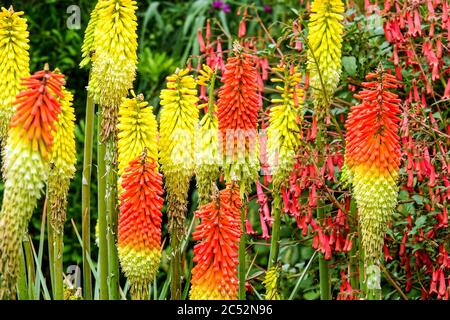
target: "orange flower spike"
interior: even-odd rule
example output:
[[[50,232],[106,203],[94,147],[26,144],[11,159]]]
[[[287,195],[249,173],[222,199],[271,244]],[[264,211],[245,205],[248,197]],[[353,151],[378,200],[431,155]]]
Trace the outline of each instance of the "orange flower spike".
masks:
[[[241,234],[240,221],[240,214],[241,202],[238,187],[233,185],[229,185],[218,194],[213,195],[211,202],[202,206],[195,214],[201,221],[193,235],[194,240],[201,240],[194,248],[194,261],[196,264],[192,271],[192,276],[190,298],[194,300],[206,299],[210,300],[231,299],[237,299],[238,287],[237,271],[238,259],[238,247]]]
[[[118,228],[118,251],[122,268],[131,284],[132,299],[148,299],[148,285],[152,281],[158,269],[161,257],[161,231],[163,199],[162,175],[158,173],[156,163],[152,159],[146,158],[145,154],[132,160],[124,170],[122,177],[122,192],[120,196],[120,212]]]
[[[382,253],[386,225],[396,204],[398,191],[397,180],[400,163],[400,146],[398,133],[400,118],[400,100],[397,95],[386,90],[396,88],[398,83],[394,76],[380,68],[374,73],[367,74],[366,79],[371,81],[361,83],[364,88],[356,97],[362,100],[360,104],[352,107],[346,123],[347,132],[346,143],[345,165],[343,175],[344,179],[348,179],[353,184],[353,192],[359,211],[358,217],[362,232],[362,242],[365,253],[365,265],[379,264]]]
[[[259,109],[260,108],[258,95],[257,74],[253,56],[243,52],[239,46],[235,45],[234,53],[236,55],[228,58],[224,73],[222,77],[222,86],[219,91],[218,108],[218,117],[219,127],[222,137],[223,153],[225,157],[223,169],[224,173],[225,181],[230,182],[234,180],[238,182],[242,196],[249,191],[253,182],[257,179],[259,168],[259,142],[257,138],[257,121]],[[230,139],[234,139],[231,141],[226,141]]]

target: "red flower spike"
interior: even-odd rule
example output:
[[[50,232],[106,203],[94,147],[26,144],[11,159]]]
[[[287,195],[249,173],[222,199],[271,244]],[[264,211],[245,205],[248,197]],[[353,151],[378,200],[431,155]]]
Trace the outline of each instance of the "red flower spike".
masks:
[[[201,241],[194,248],[194,261],[196,264],[192,271],[192,285],[190,295],[191,299],[237,299],[238,285],[237,273],[238,257],[238,246],[241,234],[240,217],[241,202],[238,188],[234,185],[228,185],[226,189],[221,191],[211,202],[200,207],[201,208],[194,213],[201,221],[193,235],[194,240]]]
[[[61,111],[59,100],[64,98],[62,91],[62,87],[64,83],[64,75],[51,72],[47,69],[37,72],[28,78],[23,79],[22,85],[26,88],[17,95],[14,104],[17,110],[11,120],[10,127],[18,130],[20,137],[25,137],[30,141],[32,146],[35,151],[39,150],[44,158],[48,158],[53,142],[53,138],[52,131],[56,130],[55,122],[58,118],[58,115]]]

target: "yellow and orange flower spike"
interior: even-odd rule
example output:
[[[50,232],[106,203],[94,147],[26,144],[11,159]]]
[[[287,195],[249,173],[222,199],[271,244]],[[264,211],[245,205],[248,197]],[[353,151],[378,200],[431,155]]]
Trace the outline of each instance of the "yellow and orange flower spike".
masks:
[[[76,161],[77,161],[76,153],[75,128],[75,118],[74,109],[72,105],[73,100],[73,96],[69,91],[64,88],[62,92],[65,98],[60,100],[61,106],[61,110],[56,123],[57,130],[53,134],[54,140],[50,162],[50,168],[48,182],[48,200],[50,209],[49,218],[56,233],[62,234],[64,223],[66,219],[67,196],[70,184],[70,180],[74,177]]]
[[[2,7],[0,14],[0,138],[2,141],[2,145],[6,145],[9,126],[11,118],[14,113],[13,101],[21,89],[21,79],[29,76],[29,38],[29,33],[27,30],[27,20],[21,17],[25,12],[15,12],[11,6],[8,10]]]
[[[311,12],[308,35],[308,70],[310,74],[310,84],[313,89],[314,103],[316,114],[320,122],[324,119],[329,110],[330,101],[335,92],[340,78],[341,68],[341,55],[343,27],[342,23],[344,10],[344,5],[342,0],[314,0],[311,6]]]
[[[162,175],[158,173],[156,163],[152,158],[147,158],[145,153],[131,161],[124,171],[122,178],[122,192],[120,196],[120,212],[118,230],[118,252],[122,269],[131,284],[131,292],[134,300],[148,299],[149,295],[148,288],[155,276],[158,269],[161,257],[161,229],[163,198]]]
[[[132,88],[136,74],[137,58],[137,18],[135,13],[137,9],[137,5],[136,1],[130,0],[100,0],[96,8],[97,14],[92,17],[98,21],[92,21],[94,32],[94,44],[90,51],[95,51],[95,60],[93,58],[91,76],[88,88],[89,93],[93,98],[95,103],[103,107],[102,112],[103,116],[102,131],[102,136],[103,140],[115,135],[116,131],[118,107],[121,103],[123,98],[127,96],[128,90]],[[87,38],[86,47],[90,46]]]
[[[11,121],[7,144],[5,148],[5,176],[6,180],[2,207],[0,215],[0,299],[14,298],[15,293],[15,287],[19,269],[20,251],[21,242],[48,175],[49,163],[53,141],[53,132],[57,129],[56,122],[61,109],[59,100],[64,98],[62,91],[64,75],[50,72],[46,66],[45,70],[37,72],[31,76],[23,80],[22,85],[25,89],[18,94],[15,103],[16,111]]]
[[[222,86],[219,91],[218,110],[219,129],[222,137],[222,144],[224,159],[223,167],[226,182],[231,182],[236,179],[240,187],[241,194],[247,193],[250,189],[252,183],[257,179],[259,168],[259,144],[257,132],[257,121],[259,109],[257,78],[257,73],[253,56],[249,54],[242,52],[241,48],[234,48],[234,56],[228,58],[224,73],[222,77]]]
[[[201,221],[193,235],[194,240],[201,241],[194,248],[194,261],[196,264],[192,271],[192,275],[190,297],[193,300],[233,300],[237,299],[238,291],[237,264],[238,266],[238,246],[241,234],[240,213],[241,206],[240,193],[236,185],[227,184],[227,188],[214,195],[211,202],[200,207],[195,214]]]
[[[142,94],[137,96],[132,90],[132,98],[125,98],[122,103],[119,109],[118,134],[118,173],[120,177],[131,160],[142,154],[142,150],[146,150],[147,157],[158,164],[158,127],[156,118],[153,112],[153,107],[146,102]]]
[[[302,115],[303,91],[299,86],[301,79],[301,74],[297,72],[297,68],[290,69],[288,66],[280,65],[272,70],[278,72],[283,76],[280,78],[272,78],[271,81],[277,83],[283,83],[283,86],[276,85],[276,89],[282,97],[271,99],[272,105],[270,112],[269,126],[267,130],[268,142],[267,141],[268,157],[269,163],[271,167],[273,179],[273,183],[275,190],[280,190],[281,185],[289,176],[295,162],[295,154],[300,144]]]
[[[398,83],[394,76],[380,68],[374,73],[369,73],[366,78],[368,82],[361,83],[365,89],[355,96],[363,101],[359,105],[353,106],[346,122],[347,133],[346,138],[345,166],[353,187],[353,192],[358,208],[358,214],[361,231],[366,266],[379,263],[382,251],[387,223],[396,204],[398,195],[397,178],[399,173],[400,155],[400,149],[398,131],[399,126],[400,100],[397,95],[389,91],[397,87]]]

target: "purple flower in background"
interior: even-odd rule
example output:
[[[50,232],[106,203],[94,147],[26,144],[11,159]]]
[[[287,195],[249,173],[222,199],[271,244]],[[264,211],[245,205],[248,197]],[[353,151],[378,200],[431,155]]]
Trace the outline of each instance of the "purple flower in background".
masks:
[[[222,9],[224,5],[224,3],[220,0],[216,0],[218,1],[213,1],[212,6],[215,9]]]
[[[229,4],[225,3],[223,5],[223,10],[225,13],[229,13],[231,10]]]
[[[264,12],[267,13],[272,13],[272,7],[269,5],[265,4],[264,7]]]
[[[219,0],[215,0],[214,2],[213,0],[212,6],[213,10],[221,10],[225,12],[225,13],[229,13],[231,11],[230,8],[229,4],[222,2],[224,1]]]

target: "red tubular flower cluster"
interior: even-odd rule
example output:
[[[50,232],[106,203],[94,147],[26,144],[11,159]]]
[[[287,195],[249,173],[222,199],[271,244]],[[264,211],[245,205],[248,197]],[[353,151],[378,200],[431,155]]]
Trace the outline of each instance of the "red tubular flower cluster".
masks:
[[[22,84],[26,89],[18,94],[14,103],[16,111],[11,120],[10,127],[17,128],[11,136],[12,139],[19,139],[24,136],[30,141],[34,151],[39,150],[44,158],[48,158],[53,142],[52,132],[56,130],[55,121],[57,121],[61,108],[57,98],[63,99],[62,87],[64,83],[64,75],[51,72],[47,70],[41,70],[23,80]],[[14,133],[18,133],[17,137]]]
[[[222,300],[237,299],[238,287],[237,271],[238,259],[238,247],[241,234],[240,219],[241,200],[240,199],[239,189],[234,185],[228,185],[226,189],[222,190],[219,195],[215,195],[210,203],[202,206],[195,214],[201,221],[193,235],[194,240],[200,241],[194,248],[194,261],[196,265],[192,270],[192,274],[190,298],[196,300]]]
[[[219,128],[225,136],[227,129],[232,129],[255,130],[257,127],[257,119],[259,108],[257,89],[257,74],[253,56],[247,53],[237,52],[236,56],[228,58],[222,78],[223,85],[219,91],[218,110]]]
[[[159,265],[161,256],[161,229],[163,200],[162,175],[158,173],[156,163],[147,161],[145,155],[132,160],[122,176],[122,185],[123,191],[120,196],[120,213],[118,227],[118,248],[121,265],[132,286],[132,292],[135,298],[141,299],[146,297],[146,292],[149,283],[153,280]]]

